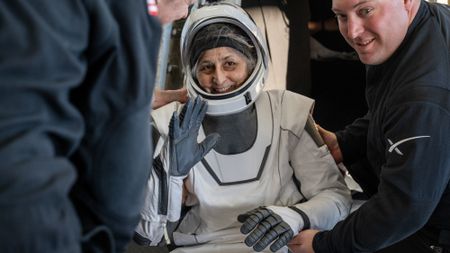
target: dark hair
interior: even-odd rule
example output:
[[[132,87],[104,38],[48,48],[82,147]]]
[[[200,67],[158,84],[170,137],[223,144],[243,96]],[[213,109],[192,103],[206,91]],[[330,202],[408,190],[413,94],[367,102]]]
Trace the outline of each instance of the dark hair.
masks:
[[[219,47],[229,47],[234,49],[245,56],[249,73],[252,72],[256,64],[257,55],[256,50],[251,39],[249,37],[242,29],[234,25],[227,23],[213,23],[202,28],[195,36],[192,40],[190,62],[191,72],[194,77],[196,76],[198,59],[204,51]]]

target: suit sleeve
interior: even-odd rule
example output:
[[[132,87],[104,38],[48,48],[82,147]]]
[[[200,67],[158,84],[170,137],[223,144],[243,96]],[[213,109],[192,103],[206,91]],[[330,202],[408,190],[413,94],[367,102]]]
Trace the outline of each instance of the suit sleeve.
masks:
[[[290,157],[295,176],[300,183],[300,190],[306,201],[294,206],[304,214],[302,215],[305,225],[304,229],[310,228],[322,230],[331,228],[339,221],[346,217],[349,211],[351,203],[350,193],[344,182],[343,178],[328,149],[324,144],[319,142],[316,138],[319,134],[311,134],[311,131],[303,131],[300,135],[291,138],[298,138]]]
[[[167,242],[170,232],[168,226],[169,222],[178,222],[180,217],[183,193],[183,177],[177,177],[171,176],[169,171],[170,163],[168,136],[167,135],[172,109],[177,110],[175,104],[170,104],[153,112],[153,133],[159,137],[155,142],[155,149],[152,167],[150,176],[147,181],[145,192],[146,192],[145,203],[141,211],[141,219],[135,231],[134,241],[139,244],[143,245],[152,246],[164,245],[164,238]]]

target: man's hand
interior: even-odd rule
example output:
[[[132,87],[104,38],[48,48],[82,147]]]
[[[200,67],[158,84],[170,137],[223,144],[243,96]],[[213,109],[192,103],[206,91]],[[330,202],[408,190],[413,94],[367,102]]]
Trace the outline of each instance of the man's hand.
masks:
[[[327,145],[330,152],[334,159],[337,164],[343,162],[343,157],[338,143],[336,134],[327,130],[323,129],[323,128],[316,124],[316,126],[326,145]]]
[[[305,230],[301,232],[291,240],[288,244],[288,246],[291,252],[296,253],[314,253],[313,249],[312,244],[314,237],[319,231],[315,230]]]
[[[270,251],[275,252],[287,244],[292,238],[294,233],[290,226],[278,215],[273,212],[273,211],[263,207],[260,207],[238,216],[238,221],[244,223],[241,227],[241,233],[246,234],[250,233],[244,241],[247,246],[252,247],[255,251],[259,252],[265,249],[271,243]]]
[[[158,88],[155,88],[153,96],[152,107],[152,109],[156,109],[172,102],[177,101],[181,103],[186,103],[188,99],[188,95],[187,90],[186,88],[182,88],[174,90],[162,90]]]
[[[194,1],[196,0],[157,0],[157,4],[159,11],[158,17],[161,23],[164,24],[170,23],[180,19],[186,18],[188,16],[189,6],[196,2]]]
[[[169,172],[171,176],[186,176],[192,167],[204,157],[215,145],[220,136],[217,134],[211,134],[207,136],[203,142],[199,143],[197,141],[198,132],[206,112],[207,106],[206,102],[197,97],[195,100],[189,99],[181,111],[180,115],[174,112],[169,125],[169,139],[170,165]]]

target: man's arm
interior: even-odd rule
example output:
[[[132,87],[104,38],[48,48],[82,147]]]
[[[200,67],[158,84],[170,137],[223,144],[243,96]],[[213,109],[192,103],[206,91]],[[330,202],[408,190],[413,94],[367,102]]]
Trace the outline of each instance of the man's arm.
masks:
[[[380,172],[380,184],[375,195],[345,220],[337,224],[333,230],[319,233],[314,238],[314,252],[371,252],[390,245],[400,240],[422,228],[435,210],[450,179],[450,159],[448,155],[450,148],[449,138],[450,120],[448,108],[424,103],[416,102],[414,103],[406,103],[391,109],[386,119],[382,136],[386,145],[386,162],[381,165]],[[439,124],[432,124],[428,119],[439,119]]]
[[[154,91],[152,103],[152,109],[154,110],[172,102],[175,102],[186,103],[188,99],[188,95],[187,90],[186,88],[182,88],[174,90],[162,90],[157,88]]]
[[[345,164],[351,164],[356,161],[360,160],[361,158],[365,157],[366,153],[367,137],[368,126],[371,116],[369,111],[365,116],[356,120],[351,124],[347,126],[344,130],[336,132],[337,139],[342,156],[342,159]],[[332,147],[329,148],[333,151]]]

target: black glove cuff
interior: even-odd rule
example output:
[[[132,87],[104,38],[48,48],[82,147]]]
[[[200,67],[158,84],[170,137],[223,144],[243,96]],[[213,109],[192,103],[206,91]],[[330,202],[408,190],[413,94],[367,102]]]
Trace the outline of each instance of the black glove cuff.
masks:
[[[310,229],[310,221],[308,216],[301,210],[294,206],[289,206],[289,208],[293,210],[299,214],[302,218],[304,223],[304,225],[302,229],[303,230]]]

